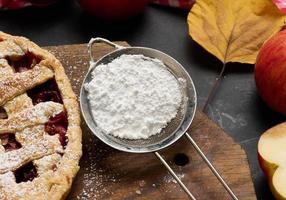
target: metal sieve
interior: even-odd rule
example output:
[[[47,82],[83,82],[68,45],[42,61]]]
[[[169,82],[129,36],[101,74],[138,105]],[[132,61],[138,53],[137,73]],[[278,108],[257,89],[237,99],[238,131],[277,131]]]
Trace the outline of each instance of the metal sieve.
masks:
[[[196,199],[174,172],[158,152],[160,150],[169,146],[178,140],[182,136],[185,134],[197,151],[229,193],[233,199],[238,199],[210,162],[195,142],[187,132],[187,131],[193,120],[196,111],[197,99],[196,91],[192,80],[190,76],[180,63],[178,63],[175,59],[160,51],[154,49],[142,47],[123,47],[102,38],[92,38],[89,43],[88,46],[91,62],[94,63],[85,76],[80,93],[80,104],[83,117],[90,130],[102,141],[106,144],[116,149],[127,152],[134,153],[147,153],[154,152],[155,154],[165,166],[177,181],[191,199]],[[167,68],[181,84],[181,91],[184,96],[177,114],[160,133],[152,136],[147,139],[140,139],[136,140],[122,139],[105,133],[98,127],[93,119],[89,103],[87,97],[87,92],[84,88],[84,84],[91,81],[91,73],[95,67],[101,64],[106,64],[124,54],[141,54],[147,57],[156,58],[162,61],[167,67]],[[93,43],[103,42],[115,48],[115,50],[96,61],[93,57],[92,47]],[[183,82],[178,80],[184,80]]]

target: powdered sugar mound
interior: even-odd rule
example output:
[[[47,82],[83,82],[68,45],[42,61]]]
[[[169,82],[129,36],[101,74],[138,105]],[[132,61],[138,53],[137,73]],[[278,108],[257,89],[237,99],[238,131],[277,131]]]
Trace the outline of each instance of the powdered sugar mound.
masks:
[[[160,60],[147,57],[140,55],[122,55],[111,62],[107,64],[102,64],[93,69],[91,82],[86,84],[85,88],[88,92],[88,97],[93,117],[98,127],[108,134],[122,138],[133,139],[145,139],[160,132],[176,115],[181,103],[182,97],[179,83],[173,75],[169,72],[164,64]]]

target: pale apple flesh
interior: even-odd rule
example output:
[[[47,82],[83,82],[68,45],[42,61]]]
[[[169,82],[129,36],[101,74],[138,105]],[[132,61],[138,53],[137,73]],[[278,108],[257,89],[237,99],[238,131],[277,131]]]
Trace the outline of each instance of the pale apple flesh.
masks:
[[[286,200],[286,123],[282,123],[266,131],[260,138],[258,145],[258,156],[260,165],[262,169],[266,175],[268,179],[272,192],[276,199],[282,200]]]

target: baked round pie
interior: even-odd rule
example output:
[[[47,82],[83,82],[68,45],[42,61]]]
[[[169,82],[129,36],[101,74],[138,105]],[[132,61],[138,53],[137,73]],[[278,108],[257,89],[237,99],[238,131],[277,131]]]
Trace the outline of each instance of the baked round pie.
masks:
[[[21,199],[26,200],[53,200],[64,199],[70,190],[73,179],[79,169],[78,163],[82,153],[80,121],[80,115],[77,100],[67,77],[61,64],[52,54],[47,51],[42,49],[32,42],[25,38],[13,36],[0,32],[0,200],[7,200]]]

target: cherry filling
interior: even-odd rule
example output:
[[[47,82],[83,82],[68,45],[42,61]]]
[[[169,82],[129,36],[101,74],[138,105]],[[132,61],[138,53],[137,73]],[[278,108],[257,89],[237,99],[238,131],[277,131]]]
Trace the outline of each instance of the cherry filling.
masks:
[[[50,117],[49,121],[45,124],[45,132],[46,132],[50,135],[60,134],[59,135],[59,140],[64,149],[65,148],[68,142],[68,137],[67,139],[66,135],[68,124],[67,115],[65,111],[62,112],[58,114],[53,117]]]
[[[37,86],[32,89],[27,91],[28,96],[32,99],[34,105],[39,103],[42,102],[51,101],[59,103],[63,103],[60,92],[58,88],[58,86],[54,78],[53,78],[42,84]]]
[[[4,134],[0,135],[0,137],[1,143],[5,150],[5,152],[6,152],[18,149],[22,147],[21,145],[16,139],[14,134]]]
[[[28,96],[32,99],[34,105],[39,103],[42,102],[51,101],[59,103],[63,103],[61,95],[57,84],[54,78],[28,91],[27,92]],[[64,111],[49,119],[49,120],[45,125],[45,130],[48,134],[53,135],[58,134],[59,136],[59,140],[64,149],[65,148],[68,142],[68,138],[66,137],[67,127],[68,126],[67,113]]]
[[[14,172],[15,177],[16,179],[16,183],[27,182],[27,181],[31,181],[36,177],[37,177],[38,174],[37,173],[36,167],[34,166],[32,162],[30,162],[28,163],[15,171]]]
[[[2,107],[0,107],[0,119],[7,119],[8,117],[8,116],[4,108]]]
[[[18,58],[13,59],[9,57],[5,58],[8,60],[9,65],[13,67],[14,68],[16,72],[21,72],[26,71],[33,68],[33,67],[41,61],[41,58],[38,56],[37,56],[31,52],[28,51],[22,56]]]

